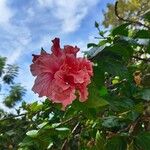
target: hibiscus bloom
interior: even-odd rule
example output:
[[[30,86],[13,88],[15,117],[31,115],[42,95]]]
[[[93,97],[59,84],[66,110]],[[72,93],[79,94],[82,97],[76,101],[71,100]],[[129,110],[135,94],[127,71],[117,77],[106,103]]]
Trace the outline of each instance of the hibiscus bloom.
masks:
[[[92,63],[88,60],[85,58],[77,58],[76,55],[79,50],[79,48],[75,46],[76,47],[68,46],[64,46],[64,50],[60,48],[59,40],[60,39],[56,38],[53,41],[52,39],[53,45],[51,49],[52,53],[50,54],[43,50],[42,50],[40,55],[33,55],[33,61],[32,59],[33,65],[32,63],[30,67],[32,75],[36,77],[34,85],[32,89],[34,92],[39,94],[39,97],[45,96],[49,98],[52,102],[58,103],[62,103],[63,109],[68,105],[71,104],[73,100],[75,100],[77,96],[76,93],[79,93],[79,100],[82,102],[86,101],[88,97],[88,92],[87,85],[90,84],[90,79],[93,74]]]

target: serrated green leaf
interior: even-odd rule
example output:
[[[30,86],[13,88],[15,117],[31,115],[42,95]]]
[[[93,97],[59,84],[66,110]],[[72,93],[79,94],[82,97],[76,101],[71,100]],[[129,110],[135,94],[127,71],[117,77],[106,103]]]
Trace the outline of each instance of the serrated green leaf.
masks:
[[[98,62],[99,68],[101,68],[102,71],[108,72],[108,73],[113,75],[114,76],[118,76],[122,78],[126,77],[127,75],[127,69],[125,65],[123,64],[122,63],[122,62],[109,58],[106,58],[104,61]]]
[[[127,27],[131,24],[129,23],[124,23],[126,24],[121,24],[121,25],[117,27],[112,30],[112,34],[113,36],[117,35],[121,35],[128,36],[128,28]]]
[[[134,38],[136,38],[149,39],[150,37],[150,31],[148,30],[143,30],[145,29],[141,30],[140,30],[135,33]]]
[[[100,96],[100,91],[99,90],[96,86],[95,83],[91,83],[89,87],[89,94],[88,99],[85,103],[87,107],[91,108],[95,108],[105,106],[109,104],[104,98],[102,98],[101,94]]]
[[[124,43],[120,42],[118,43],[117,43],[111,46],[105,48],[107,51],[112,52],[123,57],[128,59],[129,58],[132,56],[133,50],[130,45],[124,45]]]

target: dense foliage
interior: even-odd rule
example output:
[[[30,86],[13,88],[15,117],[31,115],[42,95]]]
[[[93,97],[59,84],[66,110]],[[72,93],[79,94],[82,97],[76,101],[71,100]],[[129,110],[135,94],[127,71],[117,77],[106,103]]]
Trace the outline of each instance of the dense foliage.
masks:
[[[129,19],[133,21],[138,21],[139,19],[142,20],[143,14],[144,16],[145,12],[149,11],[150,7],[150,1],[148,0],[119,0],[118,3],[118,11],[121,17],[127,19]],[[103,25],[106,27],[112,26],[114,27],[122,23],[123,23],[123,21],[118,19],[115,14],[114,12],[115,6],[115,4],[109,3],[107,5],[107,9],[108,10],[104,11],[104,18]]]
[[[16,115],[6,115],[1,117],[0,126],[0,149],[5,150],[9,149],[30,150],[44,150],[49,149],[54,150],[58,149],[65,150],[75,150],[79,149],[86,150],[90,149],[95,150],[149,150],[150,148],[149,144],[150,138],[150,31],[145,27],[126,22],[115,28],[109,32],[100,31],[98,23],[96,21],[95,26],[98,30],[100,38],[99,43],[89,43],[87,47],[91,49],[84,54],[94,63],[93,70],[94,68],[94,75],[91,84],[88,86],[89,96],[87,101],[82,103],[77,100],[74,101],[71,105],[67,106],[65,111],[61,111],[61,105],[52,103],[47,99],[43,102],[35,102],[30,104],[23,102],[18,110]],[[143,15],[143,20],[150,21],[149,15]]]

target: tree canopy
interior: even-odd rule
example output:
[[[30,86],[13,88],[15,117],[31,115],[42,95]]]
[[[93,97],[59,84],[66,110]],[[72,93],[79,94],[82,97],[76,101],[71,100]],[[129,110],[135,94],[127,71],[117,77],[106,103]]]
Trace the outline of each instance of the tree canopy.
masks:
[[[118,12],[121,17],[129,20],[137,21],[142,20],[142,16],[147,12],[150,11],[150,1],[148,0],[119,0],[118,3]],[[107,9],[104,13],[104,18],[103,25],[106,27],[112,26],[114,27],[122,23],[123,23],[123,21],[118,19],[114,12],[115,10],[115,4],[109,3],[107,5]],[[147,24],[149,24],[148,21]]]

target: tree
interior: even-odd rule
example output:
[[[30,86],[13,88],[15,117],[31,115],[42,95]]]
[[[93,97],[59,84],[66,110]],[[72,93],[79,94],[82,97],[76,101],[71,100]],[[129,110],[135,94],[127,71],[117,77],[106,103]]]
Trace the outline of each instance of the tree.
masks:
[[[128,20],[136,21],[141,20],[141,17],[146,13],[144,12],[150,11],[149,8],[150,10],[150,1],[148,0],[119,0],[118,3],[118,12],[121,17]],[[120,20],[119,20],[115,14],[115,4],[108,3],[107,6],[107,10],[108,11],[104,12],[104,18],[103,25],[106,27],[112,26],[114,27],[124,22]],[[149,24],[148,21],[147,24]]]
[[[18,75],[19,67],[16,65],[14,65],[6,64],[6,57],[1,57],[0,55],[0,88],[1,86],[0,91],[3,98],[4,99],[1,99],[5,105],[6,106],[9,108],[14,108],[14,107],[18,101],[21,101],[23,96],[24,96],[25,92],[26,91],[24,87],[19,84],[14,82],[15,77]],[[21,138],[24,133],[22,129],[23,128],[18,128],[18,126],[24,126],[24,121],[16,119],[14,119],[12,118],[16,115],[15,114],[9,113],[4,110],[1,107],[0,110],[0,119],[5,119],[3,120],[4,121],[0,120],[0,149],[4,149],[2,150],[8,149],[12,149],[14,148],[12,144],[11,146],[11,142],[17,144],[17,141],[21,139],[20,136]],[[4,90],[2,90],[2,89],[7,86],[8,89],[9,87],[9,92],[7,92]],[[17,110],[17,114],[19,114],[20,109]],[[10,118],[8,119],[4,120],[6,119],[4,118]],[[15,129],[15,131],[13,130],[11,129]],[[11,137],[11,141],[10,139]]]
[[[3,102],[7,107],[12,108],[14,105],[15,107],[16,102],[21,101],[23,96],[25,93],[25,89],[20,84],[16,84],[14,81],[15,78],[18,74],[19,67],[16,65],[14,65],[6,64],[6,58],[0,56],[0,77],[1,81],[0,84],[1,90],[3,86],[8,85],[10,89],[9,93],[7,94],[9,95],[7,95],[3,93],[0,94],[3,95],[4,95],[4,99]]]

